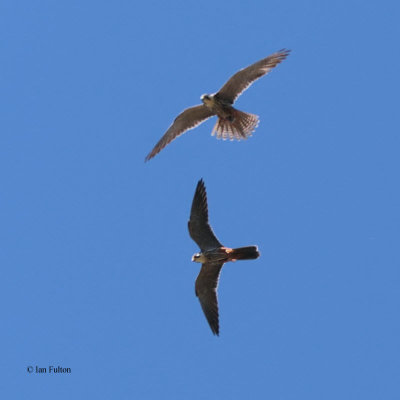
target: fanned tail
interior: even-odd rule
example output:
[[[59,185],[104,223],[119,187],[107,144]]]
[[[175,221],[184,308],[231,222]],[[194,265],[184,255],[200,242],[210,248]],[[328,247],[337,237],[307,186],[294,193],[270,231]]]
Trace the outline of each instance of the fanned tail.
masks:
[[[243,139],[247,139],[252,133],[258,125],[259,119],[257,115],[252,114],[233,109],[233,114],[231,119],[224,119],[219,117],[212,131],[212,135],[216,135],[218,139],[222,138],[224,140],[228,138],[231,140],[235,139],[239,140]]]
[[[231,260],[238,260],[253,259],[257,259],[260,255],[257,246],[247,246],[245,247],[237,248],[233,249],[231,254],[230,255]]]

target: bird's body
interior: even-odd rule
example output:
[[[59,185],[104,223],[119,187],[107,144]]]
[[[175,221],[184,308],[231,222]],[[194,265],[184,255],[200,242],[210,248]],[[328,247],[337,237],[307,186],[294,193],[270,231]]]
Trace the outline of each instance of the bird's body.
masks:
[[[281,50],[239,71],[230,78],[217,93],[210,95],[203,95],[201,98],[203,104],[188,108],[178,115],[172,124],[150,153],[146,157],[146,161],[152,158],[174,139],[189,130],[194,128],[209,118],[215,115],[218,119],[211,134],[216,134],[217,138],[228,139],[245,139],[250,136],[257,126],[259,122],[258,116],[237,110],[233,105],[238,96],[252,84],[256,80],[266,74],[289,55],[289,50]]]
[[[234,108],[233,108],[231,103],[218,98],[215,94],[210,95],[206,94],[201,96],[201,99],[204,105],[214,113],[212,114],[218,115],[218,117],[225,119],[229,119],[233,117],[233,112]]]
[[[234,249],[223,246],[216,237],[208,222],[208,209],[206,192],[203,180],[200,180],[197,186],[192,205],[190,217],[188,225],[190,235],[195,242],[199,245],[201,252],[193,255],[192,261],[203,264],[195,283],[195,292],[199,299],[201,306],[213,333],[219,336],[219,319],[217,293],[217,289],[220,273],[224,263],[231,261],[251,259],[256,259],[260,256],[257,246],[247,246]]]
[[[245,259],[249,259],[258,258],[259,254],[256,246],[248,246],[240,248],[235,249],[222,246],[217,248],[194,254],[192,258],[192,262],[205,263],[217,263],[222,261],[224,263],[231,261],[235,261]]]
[[[216,134],[218,138],[226,139],[228,135],[231,140],[236,139],[238,140],[245,139],[250,136],[259,123],[259,118],[255,115],[240,111],[234,108],[228,100],[226,100],[216,93],[212,95],[203,95],[201,99],[203,103],[214,115],[219,116],[212,132],[212,136]]]

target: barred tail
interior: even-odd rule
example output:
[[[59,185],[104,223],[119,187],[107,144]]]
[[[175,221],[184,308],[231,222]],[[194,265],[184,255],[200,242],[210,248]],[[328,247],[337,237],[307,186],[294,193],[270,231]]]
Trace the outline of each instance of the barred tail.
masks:
[[[238,139],[236,140],[246,139],[249,137],[258,125],[259,119],[257,115],[252,114],[244,112],[238,110],[233,108],[233,113],[231,118],[225,119],[219,117],[212,131],[212,135],[216,135],[219,140],[221,138],[225,140],[229,136],[229,140]]]
[[[257,246],[246,246],[248,247],[244,247],[233,249],[232,253],[230,254],[230,258],[233,260],[237,260],[254,259],[258,258],[260,255]]]

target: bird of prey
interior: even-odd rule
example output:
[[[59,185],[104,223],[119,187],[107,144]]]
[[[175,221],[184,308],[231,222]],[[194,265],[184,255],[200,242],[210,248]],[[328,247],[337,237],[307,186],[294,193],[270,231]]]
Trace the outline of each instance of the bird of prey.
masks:
[[[219,335],[219,318],[217,294],[217,289],[220,273],[224,263],[231,261],[251,259],[256,259],[260,256],[257,246],[250,246],[232,249],[222,245],[216,237],[208,221],[208,215],[207,196],[205,186],[202,179],[198,182],[192,204],[190,218],[188,225],[190,235],[200,248],[201,252],[193,255],[192,261],[202,263],[201,269],[195,283],[195,291],[196,295],[199,299],[202,309],[214,335]]]
[[[230,140],[237,139],[245,139],[250,136],[257,126],[259,121],[258,116],[237,110],[232,106],[239,95],[251,85],[256,80],[266,74],[288,56],[290,50],[283,49],[239,71],[231,77],[217,93],[211,95],[207,94],[202,95],[201,98],[203,104],[188,108],[178,115],[166,132],[145,159],[146,161],[151,159],[173,140],[188,130],[194,128],[212,116],[216,115],[218,119],[212,131],[212,136],[216,134],[217,138],[226,139],[228,135]]]

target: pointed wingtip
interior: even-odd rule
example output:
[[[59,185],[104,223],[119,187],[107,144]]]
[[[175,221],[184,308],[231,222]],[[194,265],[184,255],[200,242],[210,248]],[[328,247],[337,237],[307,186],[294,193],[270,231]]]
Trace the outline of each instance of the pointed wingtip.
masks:
[[[198,181],[197,185],[196,190],[197,193],[199,191],[206,192],[205,184],[203,178],[202,178]]]
[[[209,324],[212,332],[214,336],[220,337],[219,336],[219,327],[218,322],[216,326],[215,324],[213,325]]]
[[[285,59],[291,52],[291,50],[289,49],[284,48],[280,50],[278,52],[279,54],[280,52]]]

